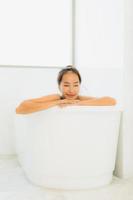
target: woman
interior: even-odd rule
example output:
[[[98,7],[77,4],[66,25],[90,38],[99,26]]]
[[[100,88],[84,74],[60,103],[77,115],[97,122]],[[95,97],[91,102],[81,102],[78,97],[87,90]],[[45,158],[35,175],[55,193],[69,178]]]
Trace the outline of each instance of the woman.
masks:
[[[58,94],[54,94],[46,96],[39,98],[32,99],[28,100],[26,100],[19,105],[16,109],[16,113],[19,114],[26,114],[43,110],[56,106],[62,107],[74,105],[87,106],[111,106],[116,104],[116,100],[114,98],[110,97],[103,97],[99,98],[87,96],[80,96],[79,93],[81,81],[81,77],[78,70],[75,68],[71,66],[67,66],[67,67],[63,69],[59,72],[58,79],[57,79],[60,92],[61,92],[62,96],[61,96]]]

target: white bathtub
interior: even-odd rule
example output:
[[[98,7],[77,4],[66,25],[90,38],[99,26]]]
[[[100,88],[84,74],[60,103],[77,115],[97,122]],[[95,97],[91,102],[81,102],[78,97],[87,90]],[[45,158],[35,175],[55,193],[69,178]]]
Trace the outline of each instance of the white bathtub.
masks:
[[[16,115],[16,151],[18,155],[18,159],[28,178],[32,183],[49,188],[68,189],[82,189],[98,187],[110,183],[112,179],[112,175],[115,165],[116,152],[119,130],[120,117],[121,111],[117,106],[93,107],[76,106],[72,106],[61,109],[57,107],[52,108],[47,110],[26,115]]]

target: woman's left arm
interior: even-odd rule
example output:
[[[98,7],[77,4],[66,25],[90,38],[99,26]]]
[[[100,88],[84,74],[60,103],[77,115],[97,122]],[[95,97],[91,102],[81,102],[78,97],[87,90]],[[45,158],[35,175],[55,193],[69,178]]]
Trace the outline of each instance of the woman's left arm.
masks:
[[[117,102],[116,101],[114,98],[110,97],[107,96],[98,98],[94,97],[87,97],[89,98],[81,96],[79,98],[80,101],[76,104],[80,105],[89,106],[111,106],[116,105]]]

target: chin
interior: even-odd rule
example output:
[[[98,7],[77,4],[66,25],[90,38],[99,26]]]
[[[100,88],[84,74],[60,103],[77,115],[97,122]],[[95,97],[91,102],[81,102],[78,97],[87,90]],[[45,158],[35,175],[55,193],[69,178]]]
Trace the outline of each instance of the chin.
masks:
[[[77,96],[73,96],[75,97],[65,97],[70,100],[74,100],[77,99]]]

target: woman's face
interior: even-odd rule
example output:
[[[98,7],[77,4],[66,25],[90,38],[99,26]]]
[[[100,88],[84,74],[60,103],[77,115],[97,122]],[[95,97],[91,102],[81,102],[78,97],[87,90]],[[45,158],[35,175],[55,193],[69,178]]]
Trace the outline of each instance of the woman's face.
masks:
[[[62,80],[60,84],[59,88],[64,98],[68,99],[72,99],[72,100],[77,98],[79,93],[80,88],[80,84],[78,75],[72,72],[67,72],[67,73],[63,75]]]

